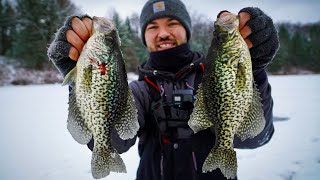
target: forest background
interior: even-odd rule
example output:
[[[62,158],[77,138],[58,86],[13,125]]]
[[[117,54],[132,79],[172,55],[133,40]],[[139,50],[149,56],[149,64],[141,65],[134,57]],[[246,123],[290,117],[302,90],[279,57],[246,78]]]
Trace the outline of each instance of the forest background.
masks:
[[[46,52],[48,47],[54,36],[54,34],[63,24],[67,16],[79,14],[83,13],[71,0],[0,0],[0,85],[16,85],[57,83],[62,81],[62,77],[53,65],[48,59]],[[280,40],[280,48],[273,62],[267,68],[268,73],[280,75],[293,74],[308,74],[320,72],[320,21],[312,23],[298,23],[286,22],[276,23],[277,28]],[[140,38],[139,19],[139,14],[135,13],[125,18],[121,18],[118,11],[114,10],[108,14],[116,23],[122,43],[122,50],[128,72],[135,72],[137,65],[148,59],[148,54],[145,47],[142,43]],[[205,15],[197,13],[191,13],[193,27],[192,38],[190,42],[192,49],[206,54],[211,41],[211,36],[213,29],[213,23]]]

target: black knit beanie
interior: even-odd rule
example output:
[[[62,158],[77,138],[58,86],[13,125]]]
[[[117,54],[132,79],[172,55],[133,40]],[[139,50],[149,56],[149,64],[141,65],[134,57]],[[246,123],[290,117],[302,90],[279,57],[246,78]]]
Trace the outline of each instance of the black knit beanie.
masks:
[[[183,25],[186,30],[187,34],[187,38],[189,41],[191,34],[191,28],[192,30],[191,20],[190,16],[184,4],[179,0],[149,0],[144,6],[141,12],[140,19],[141,37],[144,44],[146,45],[145,39],[144,35],[146,26],[153,20],[156,19],[164,17],[169,17],[177,20]]]

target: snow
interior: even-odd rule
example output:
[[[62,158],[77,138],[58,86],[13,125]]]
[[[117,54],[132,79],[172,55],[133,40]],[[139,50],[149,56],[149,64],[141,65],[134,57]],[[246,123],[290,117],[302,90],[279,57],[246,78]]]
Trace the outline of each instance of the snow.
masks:
[[[37,84],[49,84],[58,83],[62,82],[63,78],[61,74],[57,70],[49,69],[43,70],[39,70],[24,68],[17,60],[9,58],[4,56],[0,56],[0,86],[20,85]]]
[[[68,89],[58,84],[52,85],[10,86],[0,87],[0,143],[1,147],[0,154],[0,179],[9,180],[31,179],[36,180],[54,180],[58,179],[63,180],[76,179],[81,180],[92,179],[90,170],[91,152],[87,147],[79,144],[73,140],[66,127]],[[267,145],[253,150],[237,150],[239,168],[238,175],[240,180],[320,180],[320,134],[318,129],[320,125],[320,114],[319,110],[320,104],[320,75],[304,75],[300,76],[270,76],[270,82],[272,86],[272,92],[275,103],[274,115],[281,118],[288,117],[288,121],[275,121],[276,130],[273,138]],[[136,144],[126,153],[121,155],[125,162],[128,173],[124,174],[111,173],[106,179],[112,180],[116,179],[129,180],[134,180],[139,160]],[[137,78],[130,75],[129,80]]]
[[[270,143],[260,148],[253,150],[238,150],[239,166],[239,179],[252,180],[265,180],[269,179],[276,180],[316,180],[320,179],[320,133],[319,129],[320,125],[320,114],[319,110],[320,104],[320,75],[307,75],[305,76],[274,76],[270,78],[275,105],[274,114],[278,116],[291,118],[287,121],[281,122],[275,122],[275,133]]]

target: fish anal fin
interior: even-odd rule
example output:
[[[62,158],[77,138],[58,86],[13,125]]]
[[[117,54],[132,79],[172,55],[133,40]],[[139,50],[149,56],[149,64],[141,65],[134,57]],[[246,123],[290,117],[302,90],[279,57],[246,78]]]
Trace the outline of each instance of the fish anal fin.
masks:
[[[81,115],[79,108],[76,102],[75,90],[73,89],[70,94],[69,97],[69,106],[68,110],[69,110],[67,122],[67,128],[72,136],[75,140],[76,141],[81,144],[88,144],[92,137],[92,135],[86,124],[84,119]]]
[[[197,93],[197,97],[195,102],[195,106],[188,122],[189,127],[193,130],[194,133],[196,133],[200,131],[208,128],[212,126],[213,124],[209,117],[209,116],[206,109],[204,92],[202,86],[199,86]]]
[[[122,106],[120,108],[118,115],[118,117],[115,123],[115,128],[121,139],[126,140],[134,137],[139,129],[138,117],[138,113],[136,108],[134,98],[131,89],[128,89],[127,96],[127,100],[123,102],[126,103]]]

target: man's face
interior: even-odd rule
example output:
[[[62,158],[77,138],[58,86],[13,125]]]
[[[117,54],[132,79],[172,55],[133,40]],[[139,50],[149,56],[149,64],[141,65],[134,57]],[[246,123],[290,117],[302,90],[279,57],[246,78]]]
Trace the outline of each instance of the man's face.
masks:
[[[145,39],[147,47],[149,51],[149,52],[153,52],[160,51],[172,48],[185,43],[187,42],[187,36],[186,31],[182,24],[177,20],[170,18],[160,18],[152,21],[147,25],[145,32]]]

